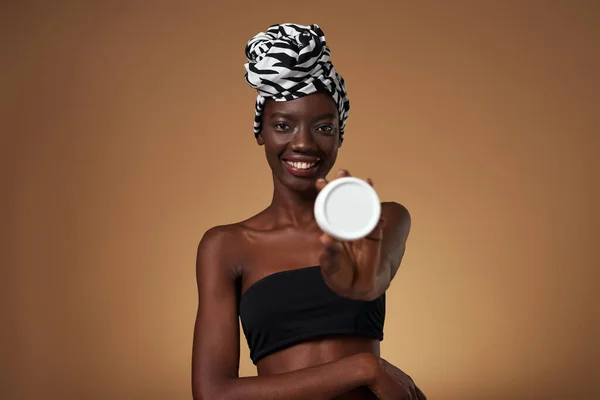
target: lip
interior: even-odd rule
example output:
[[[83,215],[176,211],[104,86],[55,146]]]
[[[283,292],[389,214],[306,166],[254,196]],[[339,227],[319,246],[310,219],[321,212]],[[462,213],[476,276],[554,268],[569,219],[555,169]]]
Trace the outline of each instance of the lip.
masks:
[[[315,174],[319,167],[319,158],[287,158],[282,160],[283,164],[290,174],[300,177],[307,177],[311,176]],[[285,161],[304,162],[308,163],[317,162],[313,167],[306,169],[302,169],[296,168]]]

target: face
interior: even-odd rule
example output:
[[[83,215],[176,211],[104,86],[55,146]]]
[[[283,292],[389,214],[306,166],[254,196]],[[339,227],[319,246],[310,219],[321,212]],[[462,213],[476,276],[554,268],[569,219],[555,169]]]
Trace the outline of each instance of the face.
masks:
[[[270,100],[266,103],[263,115],[262,131],[257,140],[260,145],[264,145],[267,159],[274,176],[287,187],[293,190],[302,191],[314,190],[314,183],[319,178],[325,177],[335,163],[340,145],[339,120],[337,108],[332,98],[327,93],[314,93],[297,99],[283,102]]]

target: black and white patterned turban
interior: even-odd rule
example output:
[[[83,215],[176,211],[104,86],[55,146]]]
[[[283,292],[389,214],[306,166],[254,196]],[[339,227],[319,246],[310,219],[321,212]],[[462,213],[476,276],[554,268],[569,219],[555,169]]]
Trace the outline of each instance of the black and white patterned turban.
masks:
[[[247,59],[245,79],[249,85],[258,91],[255,108],[254,135],[258,136],[262,128],[262,115],[267,97],[278,101],[289,101],[319,91],[324,91],[329,93],[338,106],[340,125],[340,139],[343,140],[344,131],[350,107],[344,80],[337,72],[330,61],[330,50],[327,46],[324,34],[318,25],[314,24],[308,26],[289,24],[272,25],[266,32],[261,32],[255,36],[248,42],[245,50]]]

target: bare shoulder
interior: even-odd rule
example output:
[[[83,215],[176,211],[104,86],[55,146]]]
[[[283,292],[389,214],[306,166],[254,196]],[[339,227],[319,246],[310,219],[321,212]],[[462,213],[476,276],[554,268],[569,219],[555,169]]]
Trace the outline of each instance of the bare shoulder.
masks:
[[[220,225],[212,227],[205,232],[201,238],[198,247],[199,251],[205,251],[214,248],[215,246],[219,247],[223,246],[226,242],[235,241],[237,236],[239,236],[239,230],[238,224],[231,224],[227,225]]]
[[[221,269],[225,265],[231,266],[236,277],[241,275],[244,256],[248,247],[248,238],[257,232],[265,229],[265,225],[268,225],[269,218],[265,209],[257,214],[244,220],[228,224],[218,225],[207,230],[203,235],[199,242],[197,251],[198,263],[198,270],[204,264],[212,266],[220,266]]]
[[[240,262],[240,257],[243,241],[243,226],[237,223],[233,224],[215,226],[207,230],[200,239],[197,249],[197,273],[200,274],[207,268],[211,268],[227,269],[227,272],[237,276],[237,267]]]

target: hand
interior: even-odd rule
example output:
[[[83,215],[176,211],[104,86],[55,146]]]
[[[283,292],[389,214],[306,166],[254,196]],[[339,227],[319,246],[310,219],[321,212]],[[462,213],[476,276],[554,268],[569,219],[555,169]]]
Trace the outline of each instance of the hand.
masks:
[[[396,379],[386,372],[382,370],[377,378],[375,383],[368,387],[378,399],[385,400],[412,400],[417,398],[411,397],[411,395]]]
[[[415,384],[411,377],[406,374],[398,368],[380,357],[379,362],[381,369],[371,389],[380,399],[413,400],[427,400],[425,395]]]
[[[320,260],[321,269],[324,280],[329,287],[340,296],[361,300],[372,300],[371,295],[374,291],[381,260],[381,253],[384,221],[382,217],[378,224],[370,234],[363,238],[353,241],[340,241],[325,233],[321,235],[320,240],[324,247]],[[317,191],[321,190],[329,183],[324,179],[319,179],[316,183]],[[350,176],[349,171],[339,170],[335,179]],[[365,180],[373,187],[373,182],[369,179]]]

